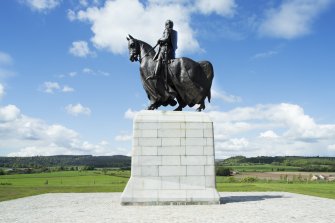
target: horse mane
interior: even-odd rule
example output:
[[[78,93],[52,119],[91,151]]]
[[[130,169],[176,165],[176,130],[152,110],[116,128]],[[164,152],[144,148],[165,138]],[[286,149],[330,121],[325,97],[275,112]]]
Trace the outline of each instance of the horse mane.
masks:
[[[143,49],[145,53],[149,52],[148,55],[151,55],[149,56],[154,57],[155,53],[156,54],[155,50],[152,50],[153,47],[147,43],[141,40],[138,40],[139,44],[142,45]]]

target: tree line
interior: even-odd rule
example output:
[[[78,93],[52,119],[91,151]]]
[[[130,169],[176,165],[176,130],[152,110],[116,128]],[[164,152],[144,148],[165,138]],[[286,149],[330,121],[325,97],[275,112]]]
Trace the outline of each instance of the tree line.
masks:
[[[0,167],[9,168],[34,168],[55,167],[78,166],[85,166],[97,168],[129,168],[131,164],[131,158],[127,156],[120,155],[110,156],[103,156],[81,155],[58,155],[56,156],[44,156],[22,157],[0,157]]]

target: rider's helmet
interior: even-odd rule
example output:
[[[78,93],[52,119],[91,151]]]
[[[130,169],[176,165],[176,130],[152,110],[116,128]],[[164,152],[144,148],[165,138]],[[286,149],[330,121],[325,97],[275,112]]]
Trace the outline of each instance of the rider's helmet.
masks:
[[[172,30],[173,26],[173,22],[171,20],[167,20],[165,23],[165,27],[167,28],[171,28]]]

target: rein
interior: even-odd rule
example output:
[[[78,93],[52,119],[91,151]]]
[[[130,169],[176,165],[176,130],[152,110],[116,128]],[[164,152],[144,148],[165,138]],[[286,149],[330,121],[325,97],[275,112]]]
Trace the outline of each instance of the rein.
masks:
[[[140,58],[140,61],[145,57],[159,45],[158,42],[153,48],[148,51],[145,55]]]

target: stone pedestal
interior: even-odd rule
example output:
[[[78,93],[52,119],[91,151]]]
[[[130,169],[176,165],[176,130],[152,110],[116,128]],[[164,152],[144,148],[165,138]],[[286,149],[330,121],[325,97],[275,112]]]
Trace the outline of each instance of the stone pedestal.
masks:
[[[219,204],[220,197],[215,187],[214,144],[213,131],[213,124],[209,117],[205,113],[193,112],[151,111],[140,111],[134,119],[133,130],[133,137],[131,177],[121,197],[121,205],[148,205],[181,204]]]

